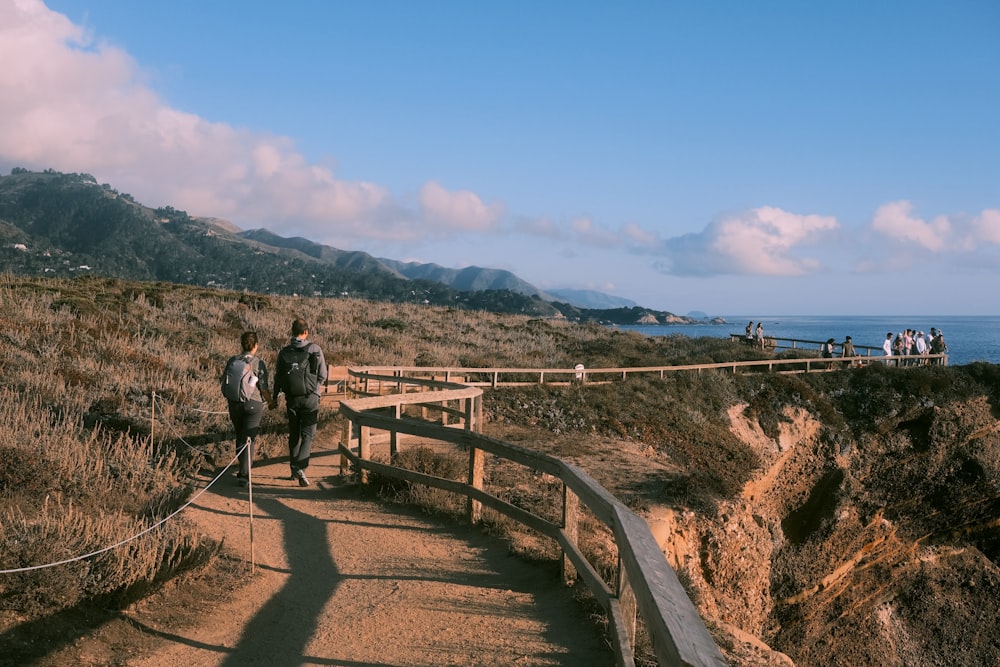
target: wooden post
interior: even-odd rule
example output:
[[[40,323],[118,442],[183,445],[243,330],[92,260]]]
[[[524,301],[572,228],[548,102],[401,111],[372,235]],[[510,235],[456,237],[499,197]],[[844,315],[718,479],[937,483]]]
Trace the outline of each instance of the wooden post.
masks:
[[[626,626],[629,644],[635,647],[637,605],[634,592],[628,580],[627,574],[619,555],[618,562],[617,595],[623,620]]]
[[[562,526],[567,538],[572,544],[576,545],[578,540],[579,524],[579,498],[564,482],[563,487],[563,509]],[[564,551],[562,558],[562,575],[564,584],[568,586],[573,584],[577,575],[576,569]]]
[[[342,446],[349,450],[351,449],[352,443],[352,438],[354,427],[354,423],[351,421],[345,421],[343,426],[341,440]],[[340,474],[343,476],[349,474],[349,458],[341,454],[340,459]]]
[[[400,434],[393,429],[390,433],[390,460],[399,452],[399,446]],[[400,403],[396,403],[393,407],[394,411],[394,419],[398,421],[401,417],[402,411],[402,406]]]
[[[476,407],[475,411],[476,415],[475,431],[478,433],[482,433],[483,415],[483,405],[482,394],[477,395],[474,399]]]
[[[485,455],[484,451],[475,447],[471,447],[470,450],[468,484],[477,490],[482,490],[483,486]],[[471,496],[467,498],[467,513],[471,524],[477,524],[480,522],[482,513],[482,505],[481,501],[473,499]]]
[[[359,450],[358,455],[361,460],[371,460],[371,430],[369,426],[360,426],[359,441]],[[366,484],[369,478],[369,471],[363,468],[359,470],[359,483]]]
[[[474,424],[475,415],[474,404],[474,398],[470,398],[464,399],[464,430],[469,431],[475,431]]]

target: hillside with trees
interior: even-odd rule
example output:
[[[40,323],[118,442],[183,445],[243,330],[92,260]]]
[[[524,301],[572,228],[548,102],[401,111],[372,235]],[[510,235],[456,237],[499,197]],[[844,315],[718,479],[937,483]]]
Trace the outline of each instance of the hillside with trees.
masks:
[[[418,265],[378,259],[364,252],[341,250],[300,238],[285,238],[266,230],[240,231],[215,219],[194,217],[170,206],[151,209],[88,174],[67,174],[48,170],[36,173],[16,167],[9,176],[0,176],[0,270],[16,275],[59,277],[90,275],[239,290],[263,294],[361,298],[390,302],[450,306],[466,309],[621,324],[636,324],[634,309],[592,311],[546,300],[540,291],[508,272],[472,267],[461,270],[447,270],[432,264]],[[642,315],[651,315],[659,321],[689,321],[667,313],[642,309]]]

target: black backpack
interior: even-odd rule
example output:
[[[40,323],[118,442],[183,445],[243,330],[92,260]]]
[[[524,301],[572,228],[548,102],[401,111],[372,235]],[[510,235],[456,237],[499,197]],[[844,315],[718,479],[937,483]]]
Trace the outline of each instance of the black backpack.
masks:
[[[313,369],[316,355],[310,352],[308,347],[302,348],[285,347],[281,352],[283,362],[283,372],[284,376],[282,386],[287,397],[296,397],[307,396],[316,392],[318,384],[318,373]]]

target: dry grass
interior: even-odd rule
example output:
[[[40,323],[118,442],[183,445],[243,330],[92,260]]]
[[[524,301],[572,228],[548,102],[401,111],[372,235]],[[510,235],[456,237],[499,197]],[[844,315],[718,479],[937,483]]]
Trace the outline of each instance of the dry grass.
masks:
[[[264,360],[272,367],[276,350],[286,342],[291,320],[304,315],[331,365],[446,365],[472,367],[574,367],[647,366],[752,357],[757,352],[710,338],[695,342],[683,336],[652,338],[598,326],[447,308],[338,299],[261,296],[219,290],[88,277],[72,281],[0,277],[0,398],[6,406],[0,417],[0,450],[6,463],[0,475],[0,569],[18,568],[96,550],[138,532],[179,505],[190,491],[186,480],[196,467],[226,465],[233,455],[229,421],[216,379],[227,357],[237,351],[239,335],[246,330],[258,331]],[[203,562],[211,549],[179,521],[106,556],[64,568],[50,568],[0,580],[0,605],[20,613],[52,611],[94,597],[122,598],[178,570]],[[624,406],[612,390],[598,390],[587,401],[568,391],[554,396],[520,395],[528,403],[544,409],[536,418],[557,432],[620,428],[622,437],[642,437],[644,414],[654,408],[647,400],[629,422],[594,424],[602,401]],[[546,515],[554,513],[554,491],[522,471],[495,485],[496,494]],[[257,449],[261,457],[282,455],[284,437],[278,427],[266,425]],[[515,549],[527,557],[548,558],[553,548],[525,533]],[[321,411],[319,437],[338,438],[341,423],[331,409]],[[723,492],[741,476],[737,470],[732,478],[707,480]],[[462,505],[454,498],[421,498],[445,507]],[[624,397],[627,404],[651,389],[643,384]],[[489,409],[494,418],[506,417],[499,403]],[[501,525],[505,520],[487,514],[487,521]],[[155,394],[156,430],[151,432]],[[66,578],[84,583],[69,587]]]
[[[272,365],[276,350],[286,342],[290,322],[300,314],[310,320],[312,339],[322,346],[330,364],[380,365],[540,366],[571,367],[580,361],[592,367],[617,363],[619,354],[647,365],[662,363],[669,346],[641,336],[595,327],[447,308],[314,298],[268,297],[199,288],[88,277],[70,281],[0,276],[0,398],[6,407],[0,414],[0,449],[5,463],[0,474],[0,569],[24,568],[95,551],[139,532],[180,505],[190,490],[186,480],[197,466],[226,464],[233,456],[229,422],[216,380],[227,357],[237,351],[239,335],[246,330],[258,331],[265,361]],[[95,558],[0,579],[0,607],[29,616],[55,611],[86,599],[124,599],[176,571],[203,563],[212,549],[178,520],[168,527]],[[279,455],[283,448],[283,434],[265,428],[258,450],[261,456]],[[340,428],[334,413],[321,412],[320,437],[335,437]],[[154,394],[156,398],[156,429],[151,433]]]

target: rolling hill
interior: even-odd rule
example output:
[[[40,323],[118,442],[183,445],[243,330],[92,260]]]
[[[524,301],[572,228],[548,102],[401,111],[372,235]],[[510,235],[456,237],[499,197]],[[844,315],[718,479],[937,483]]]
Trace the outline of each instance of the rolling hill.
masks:
[[[170,206],[150,208],[88,174],[31,171],[16,167],[8,176],[0,176],[0,270],[17,275],[45,275],[58,278],[90,275],[235,289],[264,294],[351,297],[397,302],[434,304],[543,317],[564,317],[575,320],[627,324],[639,322],[682,323],[695,319],[599,298],[595,293],[547,294],[508,271],[477,267],[450,269],[436,265],[377,258],[365,252],[341,250],[299,237],[286,238],[265,229],[242,231],[223,219],[194,217]]]

